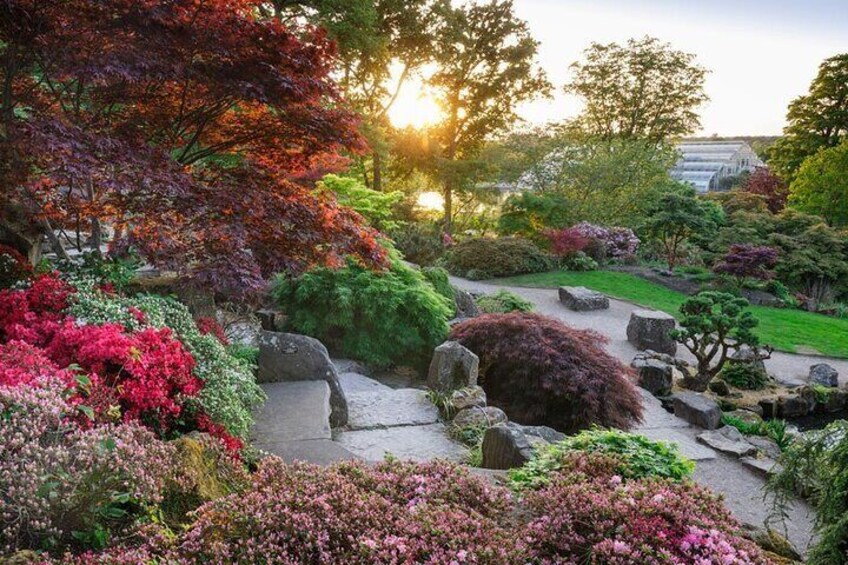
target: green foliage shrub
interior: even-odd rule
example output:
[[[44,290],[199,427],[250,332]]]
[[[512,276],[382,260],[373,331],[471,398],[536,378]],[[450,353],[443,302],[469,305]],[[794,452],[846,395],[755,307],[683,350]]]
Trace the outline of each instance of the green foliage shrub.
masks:
[[[752,423],[726,414],[722,416],[722,422],[726,425],[734,427],[740,431],[743,435],[751,435],[767,437],[775,441],[781,450],[785,450],[791,443],[792,439],[787,432],[787,424],[785,420],[778,419],[764,420]]]
[[[518,312],[531,312],[534,307],[532,303],[511,292],[500,288],[497,292],[491,295],[484,295],[476,299],[476,303],[481,311],[488,314]]]
[[[771,477],[767,487],[778,514],[782,514],[798,493],[806,495],[815,506],[816,516],[814,525],[815,541],[807,554],[808,563],[819,565],[841,564],[848,560],[848,421],[840,420],[821,430],[810,432],[793,442],[780,459],[781,470]]]
[[[478,238],[466,240],[458,244],[451,250],[446,259],[446,267],[451,274],[475,280],[551,271],[556,265],[554,258],[526,239],[515,237],[502,237],[500,238]]]
[[[597,261],[583,252],[579,252],[563,260],[563,267],[569,271],[584,272],[593,271],[598,269],[599,265]]]
[[[235,358],[252,366],[258,365],[259,351],[258,347],[237,343],[232,343],[226,347],[228,354]]]
[[[545,229],[564,228],[574,223],[574,209],[566,198],[557,194],[525,192],[508,197],[502,207],[497,230],[500,235],[519,236],[543,241]]]
[[[745,390],[762,390],[768,384],[769,380],[768,374],[759,367],[751,363],[736,363],[732,362],[723,368],[719,375],[727,383],[737,388]]]
[[[67,261],[57,261],[55,265],[65,279],[74,283],[78,280],[93,280],[100,284],[109,284],[119,291],[124,290],[134,278],[139,264],[138,258],[131,256],[124,258],[103,256],[99,251],[88,251],[81,254],[78,258]]]
[[[405,259],[422,267],[432,265],[445,254],[445,245],[439,227],[434,224],[411,222],[392,230],[390,234],[397,250],[401,252]]]
[[[352,209],[364,217],[370,225],[380,230],[389,230],[397,227],[397,223],[393,221],[393,207],[404,198],[403,192],[396,191],[387,193],[373,190],[365,186],[360,180],[348,177],[342,177],[331,174],[324,177],[317,185],[319,190],[328,190],[334,193],[339,203]]]
[[[296,278],[279,275],[272,286],[272,296],[288,317],[287,323],[291,330],[318,338],[331,350],[376,366],[387,366],[393,364],[422,365],[429,361],[433,349],[444,340],[448,332],[448,321],[452,314],[449,300],[437,292],[421,272],[407,266],[395,256],[389,269],[381,272],[370,270],[351,261],[343,269],[316,268]]]
[[[426,267],[421,271],[425,278],[439,294],[448,300],[451,305],[452,313],[455,313],[455,294],[453,286],[450,283],[448,272],[444,268],[438,267]]]
[[[548,483],[552,475],[561,470],[566,459],[576,452],[599,454],[613,457],[616,462],[615,473],[626,479],[639,479],[653,477],[667,478],[679,481],[690,476],[694,470],[694,463],[682,456],[675,445],[650,440],[643,436],[619,431],[593,428],[539,450],[534,458],[522,467],[509,472],[509,483],[515,490],[536,489]]]

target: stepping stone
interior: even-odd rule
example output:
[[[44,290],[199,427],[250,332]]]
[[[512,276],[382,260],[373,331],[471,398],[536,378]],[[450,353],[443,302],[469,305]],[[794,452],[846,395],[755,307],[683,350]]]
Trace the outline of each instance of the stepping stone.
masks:
[[[356,372],[344,372],[339,375],[339,380],[342,388],[346,395],[349,395],[362,392],[375,392],[392,393],[394,389],[376,380]],[[350,404],[349,398],[348,403]]]
[[[663,428],[685,428],[689,426],[688,422],[677,417],[667,411],[662,405],[661,401],[645,389],[639,389],[643,399],[643,422],[634,427],[634,431],[639,432],[646,429]]]
[[[725,426],[719,430],[703,432],[697,436],[699,441],[718,451],[740,457],[753,455],[757,452],[757,448],[746,440],[744,436],[735,428],[731,426]]]
[[[682,392],[674,395],[673,399],[674,411],[675,415],[694,425],[709,430],[717,429],[721,424],[721,409],[715,401],[702,394],[694,392]]]
[[[465,446],[450,439],[444,424],[437,423],[423,426],[406,426],[378,429],[339,432],[337,442],[350,451],[368,461],[383,461],[388,454],[403,460],[426,461],[436,459],[445,459],[459,462],[464,460],[469,452]]]
[[[337,442],[327,439],[317,439],[315,440],[287,441],[268,444],[253,444],[258,448],[271,454],[278,456],[286,462],[291,463],[295,461],[300,461],[318,465],[325,466],[344,461],[362,460],[356,455]]]
[[[655,441],[661,441],[669,443],[676,444],[682,456],[694,461],[699,461],[716,459],[717,455],[713,449],[699,444],[694,438],[688,435],[681,428],[654,428],[650,429],[642,429],[635,432]]]
[[[349,410],[348,429],[353,430],[360,430],[404,426],[416,426],[436,423],[439,419],[438,409],[427,399],[424,391],[417,389],[389,389],[389,391],[359,392],[348,395],[348,406]]]
[[[574,287],[564,286],[559,288],[559,300],[568,308],[573,311],[591,311],[608,309],[610,305],[609,299],[602,293],[580,286]]]
[[[268,383],[261,385],[268,398],[256,415],[252,436],[256,438],[255,444],[272,444],[289,441],[324,439],[331,440],[330,419],[330,388],[326,381],[297,381],[293,382]]]
[[[743,457],[739,460],[747,467],[760,475],[767,476],[780,472],[781,469],[774,459],[767,458],[747,457]]]
[[[633,310],[626,331],[628,341],[640,350],[649,350],[674,356],[677,350],[677,343],[669,336],[669,332],[675,329],[675,317],[661,311],[643,310]]]

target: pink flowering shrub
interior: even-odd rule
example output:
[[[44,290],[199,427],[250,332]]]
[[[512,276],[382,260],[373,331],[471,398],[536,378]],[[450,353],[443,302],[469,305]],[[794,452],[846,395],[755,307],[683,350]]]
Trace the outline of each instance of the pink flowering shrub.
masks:
[[[535,563],[674,564],[709,563],[744,565],[770,562],[754,544],[736,535],[739,526],[718,497],[691,482],[679,483],[664,479],[624,480],[613,472],[617,462],[605,456],[576,454],[546,487],[528,494],[526,502],[532,516],[524,537],[529,560]]]
[[[52,360],[41,349],[20,341],[12,341],[6,344],[0,345],[0,386],[18,386],[22,385],[35,386],[43,377],[53,377],[57,378],[70,388],[74,383],[73,375],[68,371],[60,370]]]
[[[41,347],[47,344],[65,317],[63,312],[67,306],[69,297],[74,290],[71,286],[53,275],[42,275],[34,280],[30,286],[23,290],[14,290],[8,289],[0,291],[0,342],[19,340]]]
[[[143,504],[159,503],[161,491],[170,473],[171,448],[154,437],[152,433],[135,424],[105,425],[83,430],[67,419],[74,409],[63,397],[64,384],[55,380],[45,380],[41,386],[0,387],[0,527],[0,555],[27,548],[60,550],[66,547],[103,547],[111,537],[127,529],[139,514]]]
[[[609,228],[585,222],[581,222],[570,228],[592,242],[583,249],[596,260],[601,261],[607,258],[627,260],[634,257],[640,244],[640,240],[631,229],[622,227],[613,227]]]
[[[229,340],[226,335],[223,328],[214,318],[206,317],[201,317],[195,320],[198,329],[201,334],[214,336],[222,345],[227,346],[230,344]]]

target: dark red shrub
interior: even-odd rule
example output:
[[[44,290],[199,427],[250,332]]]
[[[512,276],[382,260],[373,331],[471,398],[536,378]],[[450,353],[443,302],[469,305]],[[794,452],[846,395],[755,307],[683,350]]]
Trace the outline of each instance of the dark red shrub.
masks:
[[[723,259],[713,267],[713,271],[718,274],[724,274],[732,276],[738,279],[752,278],[766,280],[773,277],[772,270],[778,262],[778,249],[766,246],[756,246],[749,244],[733,244]]]
[[[631,381],[631,370],[603,350],[606,339],[594,332],[574,329],[552,318],[530,313],[487,314],[461,323],[453,329],[452,338],[480,356],[482,384],[491,402],[505,410],[511,419],[527,425],[547,425],[568,433],[595,425],[625,429],[641,419],[641,396]]]
[[[545,231],[545,235],[549,240],[552,253],[559,257],[570,257],[577,253],[586,249],[591,242],[590,238],[585,236],[576,226],[562,229]]]
[[[766,167],[759,167],[745,182],[740,188],[741,191],[747,192],[763,196],[770,212],[777,214],[781,212],[786,206],[789,194],[789,190],[787,184],[779,177],[773,173]]]
[[[223,328],[214,318],[208,317],[201,317],[195,320],[198,329],[203,335],[212,334],[222,345],[227,346],[230,344]]]

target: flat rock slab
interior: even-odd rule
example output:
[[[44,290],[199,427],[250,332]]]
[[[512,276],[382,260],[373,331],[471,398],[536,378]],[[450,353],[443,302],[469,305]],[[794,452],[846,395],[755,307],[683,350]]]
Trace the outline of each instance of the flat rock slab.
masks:
[[[362,459],[338,443],[328,439],[292,441],[265,444],[258,443],[254,446],[273,455],[278,456],[288,463],[299,461],[325,466],[344,461],[352,461]]]
[[[741,457],[740,462],[757,473],[763,476],[768,476],[781,470],[780,466],[776,462],[776,461],[767,457],[762,458],[752,457]]]
[[[685,431],[679,428],[653,428],[637,430],[637,433],[655,441],[660,441],[675,444],[683,456],[691,460],[696,461],[711,460],[716,458],[717,454],[713,449],[699,444],[694,437],[686,434]]]
[[[746,440],[738,430],[730,426],[726,426],[718,430],[704,432],[698,435],[699,441],[718,451],[739,457],[753,455],[757,452],[757,448]]]
[[[426,461],[437,459],[445,459],[455,461],[463,461],[469,453],[467,448],[449,438],[444,424],[436,423],[422,426],[407,426],[378,429],[340,432],[335,440],[351,452],[368,461],[382,461],[388,454],[403,460]]]
[[[661,401],[645,389],[639,388],[640,393],[643,399],[643,422],[634,427],[634,431],[641,432],[642,430],[656,428],[685,428],[689,426],[688,422],[677,417],[665,409],[662,405]]]
[[[346,395],[364,392],[379,392],[392,393],[394,389],[372,378],[356,372],[344,372],[339,375],[340,384]],[[350,405],[350,400],[347,401]]]
[[[437,423],[439,419],[438,409],[426,398],[426,394],[423,390],[415,389],[390,389],[386,391],[361,392],[348,394],[348,406],[349,410],[348,429],[353,430],[362,430],[403,426],[417,426]]]
[[[564,286],[559,288],[559,300],[570,310],[579,312],[601,310],[609,309],[610,305],[609,299],[602,293],[580,286],[574,287]]]
[[[330,388],[326,381],[295,381],[291,382],[268,383],[261,385],[267,396],[267,400],[256,415],[253,431],[254,443],[267,445],[289,441],[327,439],[331,439],[330,420]]]

